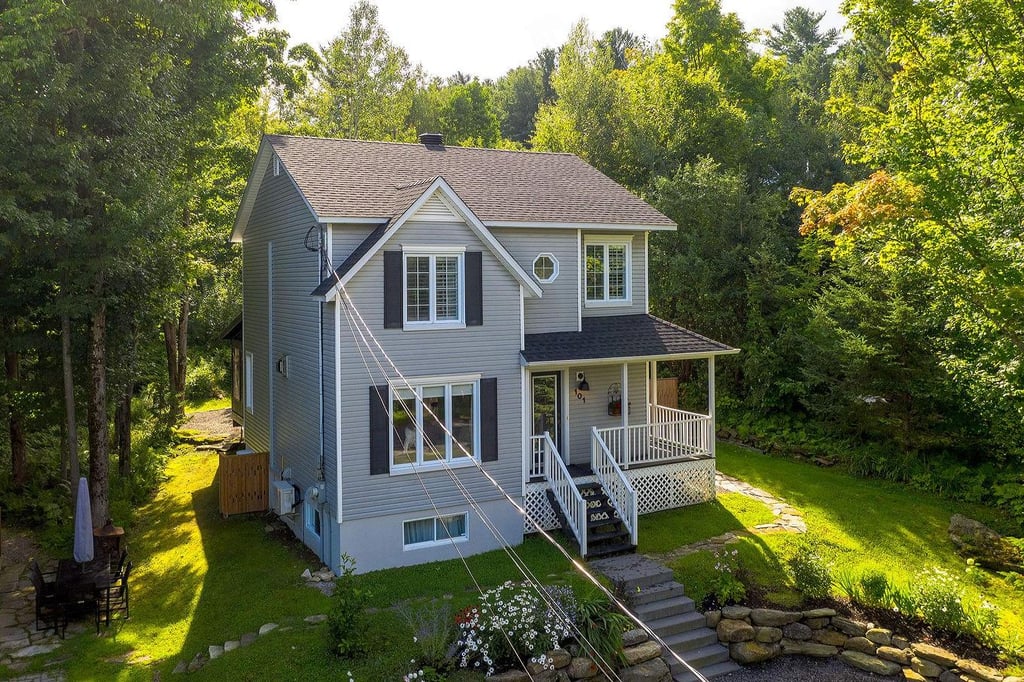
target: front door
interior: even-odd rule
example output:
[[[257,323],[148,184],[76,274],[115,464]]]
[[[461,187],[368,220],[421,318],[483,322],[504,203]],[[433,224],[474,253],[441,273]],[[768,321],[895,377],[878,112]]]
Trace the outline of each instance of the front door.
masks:
[[[561,408],[561,385],[560,372],[553,373],[535,373],[531,375],[532,383],[532,407],[533,435],[540,435],[547,431],[560,454],[563,449],[560,438]]]

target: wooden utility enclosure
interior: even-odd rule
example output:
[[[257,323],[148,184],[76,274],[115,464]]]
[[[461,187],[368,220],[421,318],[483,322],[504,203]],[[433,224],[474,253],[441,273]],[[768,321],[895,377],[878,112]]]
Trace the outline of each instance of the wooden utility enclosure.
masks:
[[[219,461],[219,493],[220,513],[225,517],[235,514],[257,512],[263,512],[268,509],[269,489],[269,452],[238,454],[221,453]]]
[[[677,377],[670,377],[668,378],[659,378],[657,381],[657,393],[656,402],[658,405],[677,409],[679,408],[678,385],[679,382]]]

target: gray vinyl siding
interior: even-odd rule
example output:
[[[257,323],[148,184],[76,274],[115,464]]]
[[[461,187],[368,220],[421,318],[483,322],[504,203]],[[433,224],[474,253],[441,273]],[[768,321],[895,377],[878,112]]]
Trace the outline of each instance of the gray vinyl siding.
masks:
[[[646,304],[647,292],[645,284],[645,232],[637,232],[632,235],[631,248],[631,303],[627,305],[609,305],[588,307],[584,299],[582,316],[614,316],[621,315],[642,314],[646,312]],[[600,237],[602,233],[590,233],[584,232],[582,241],[585,246],[587,236]],[[579,286],[583,286],[581,277]],[[582,262],[583,252],[580,256]]]
[[[243,255],[243,348],[242,367],[244,384],[246,353],[253,354],[252,387],[243,386],[243,390],[252,390],[253,413],[249,413],[245,406],[245,395],[243,391],[243,420],[244,436],[247,447],[259,452],[269,451],[269,401],[267,365],[268,319],[267,248],[265,239],[259,239],[254,233],[251,238],[246,238],[242,245]]]
[[[377,226],[369,224],[332,224],[332,252],[331,257],[333,265],[336,269],[352,252]]]
[[[458,246],[483,252],[482,269],[484,300],[483,325],[461,329],[408,331],[383,328],[383,254],[380,250],[353,278],[346,288],[363,318],[403,374],[415,384],[416,378],[471,374],[497,378],[499,455],[497,461],[483,464],[509,494],[517,498],[522,495],[522,461],[521,376],[519,360],[520,328],[520,285],[464,223],[412,222],[405,224],[384,248],[397,249],[404,245]],[[347,322],[343,319],[341,327],[342,361],[342,490],[344,527],[359,519],[402,514],[407,519],[433,515],[431,504],[423,493],[420,477],[437,507],[468,507],[465,500],[444,471],[370,476],[368,386],[386,383],[378,368],[371,362],[369,377]],[[458,476],[478,501],[497,500],[500,495],[475,467],[456,469]],[[403,555],[400,538],[390,551]],[[514,545],[521,540],[521,532],[507,540]],[[427,560],[429,553],[415,553],[419,561]],[[347,548],[343,542],[343,551],[358,552],[364,548]]]
[[[308,294],[320,281],[318,254],[306,250],[304,243],[306,233],[315,220],[289,177],[283,172],[276,178],[269,167],[255,203],[244,237],[244,347],[254,354],[254,415],[246,415],[246,443],[255,450],[270,450],[272,475],[279,477],[286,468],[291,470],[291,480],[303,492],[316,482],[321,450],[319,412],[320,378],[320,346],[318,342],[320,303]],[[301,538],[304,524],[299,504],[295,520],[288,520]],[[288,355],[287,377],[277,371],[277,361]],[[272,262],[268,262],[268,244],[272,245]],[[329,486],[328,499],[334,499]],[[325,515],[323,528],[329,525]],[[272,318],[272,333],[268,326]],[[272,287],[272,301],[268,290]]]
[[[492,230],[494,235],[511,254],[529,276],[533,277],[533,262],[540,253],[550,253],[559,261],[559,276],[551,283],[538,283],[543,292],[542,299],[528,298],[524,301],[525,320],[525,334],[531,334],[560,331],[576,331],[579,301],[579,259],[577,255],[577,234],[576,230],[560,229],[545,230],[533,228],[499,228]]]
[[[570,366],[565,376],[568,422],[569,462],[579,464],[589,463],[591,455],[591,427],[603,428],[622,426],[622,417],[608,415],[608,388],[615,383],[621,383],[621,365]],[[628,385],[630,408],[629,425],[646,423],[647,417],[646,389],[647,367],[645,362],[629,363]],[[591,390],[584,401],[575,398],[574,384],[577,372],[584,372]]]

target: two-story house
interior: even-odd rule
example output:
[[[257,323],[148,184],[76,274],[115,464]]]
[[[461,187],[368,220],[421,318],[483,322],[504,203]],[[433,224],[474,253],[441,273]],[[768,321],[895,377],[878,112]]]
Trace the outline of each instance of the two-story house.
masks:
[[[636,543],[638,514],[707,500],[714,495],[714,358],[736,350],[648,314],[648,236],[653,231],[677,229],[672,221],[574,155],[443,146],[440,136],[424,135],[420,145],[282,136],[263,137],[231,237],[242,245],[244,282],[241,359],[244,435],[248,448],[270,452],[271,484],[295,486],[295,506],[279,510],[291,529],[335,571],[344,553],[354,557],[359,571],[445,559],[516,544],[534,528],[566,526],[585,556],[628,549]],[[709,367],[707,415],[655,404],[658,361],[705,358]]]

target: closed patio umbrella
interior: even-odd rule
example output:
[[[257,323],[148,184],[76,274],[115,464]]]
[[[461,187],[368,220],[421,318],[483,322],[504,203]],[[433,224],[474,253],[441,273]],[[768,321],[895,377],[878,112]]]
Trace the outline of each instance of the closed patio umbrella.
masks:
[[[75,516],[74,553],[74,559],[81,564],[92,560],[94,556],[94,543],[90,501],[87,481],[85,477],[81,477],[79,483]]]

